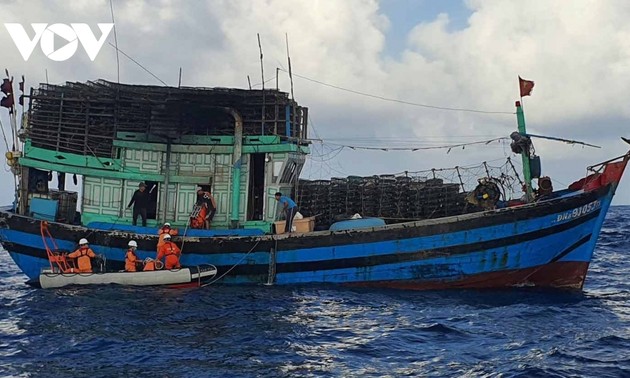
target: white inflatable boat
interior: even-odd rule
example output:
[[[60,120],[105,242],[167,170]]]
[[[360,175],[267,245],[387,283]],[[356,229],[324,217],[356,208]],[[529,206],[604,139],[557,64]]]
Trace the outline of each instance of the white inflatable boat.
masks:
[[[135,286],[157,286],[190,287],[199,286],[211,280],[217,273],[217,269],[211,265],[202,265],[198,266],[169,270],[163,270],[132,272],[127,272],[121,271],[117,272],[73,273],[64,273],[54,272],[50,269],[43,270],[39,277],[39,282],[33,283],[43,288],[58,288],[71,285],[98,285],[113,284]]]

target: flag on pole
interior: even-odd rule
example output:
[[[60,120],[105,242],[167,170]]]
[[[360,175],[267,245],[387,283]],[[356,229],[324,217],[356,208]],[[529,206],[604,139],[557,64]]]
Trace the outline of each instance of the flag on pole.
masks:
[[[9,113],[12,114],[14,105],[14,98],[12,86],[12,80],[5,78],[0,86],[0,91],[7,96],[0,99],[0,106],[4,107],[9,109]]]
[[[529,96],[530,96],[532,91],[534,87],[534,81],[526,80],[522,79],[519,75],[519,78],[520,97]]]

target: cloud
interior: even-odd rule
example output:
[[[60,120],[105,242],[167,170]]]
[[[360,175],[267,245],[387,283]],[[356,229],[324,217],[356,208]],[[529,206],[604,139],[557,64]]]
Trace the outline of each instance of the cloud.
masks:
[[[261,36],[266,86],[275,86],[276,67],[288,69],[286,35],[294,73],[342,88],[422,104],[513,113],[518,94],[517,75],[537,82],[532,96],[524,99],[528,127],[533,133],[580,139],[604,146],[602,150],[584,149],[551,142],[535,141],[546,172],[565,185],[585,174],[584,166],[627,151],[617,137],[628,134],[629,111],[624,97],[630,73],[630,5],[623,1],[530,1],[516,4],[502,1],[466,1],[470,16],[466,25],[453,29],[447,9],[433,19],[424,19],[408,33],[404,51],[395,57],[387,54],[386,36],[397,20],[388,18],[376,0],[320,1],[181,1],[113,1],[119,48],[141,64],[144,69],[120,54],[120,80],[127,83],[160,84],[147,70],[171,86],[178,84],[179,68],[183,69],[182,84],[188,86],[247,87],[247,77],[260,88],[261,78],[257,33]],[[349,138],[385,145],[408,143],[440,144],[509,135],[517,127],[514,115],[444,111],[380,100],[337,89],[294,76],[294,92],[298,102],[310,108],[311,127],[322,139]],[[332,155],[314,156],[304,175],[312,177],[348,174],[373,174],[469,164],[508,156],[519,159],[499,145],[438,152],[359,152],[343,149],[330,161]],[[25,73],[28,86],[45,81],[47,72],[50,83],[102,79],[117,80],[116,52],[108,43],[93,63],[81,49],[67,62],[51,62],[37,49],[27,63],[23,61],[8,34],[0,30],[0,45],[5,53],[2,61],[16,76]],[[110,1],[39,1],[21,2],[4,3],[0,21],[27,23],[111,22]],[[618,192],[617,203],[630,203],[630,180],[625,180]],[[287,74],[280,70],[279,85],[282,90],[291,90]],[[315,154],[329,153],[337,147],[315,147]],[[11,195],[0,199],[8,203]]]

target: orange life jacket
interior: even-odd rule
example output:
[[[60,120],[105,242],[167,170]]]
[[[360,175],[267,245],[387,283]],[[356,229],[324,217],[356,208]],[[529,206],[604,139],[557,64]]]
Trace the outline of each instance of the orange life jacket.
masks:
[[[170,241],[166,241],[160,248],[158,251],[157,260],[159,260],[165,256],[165,268],[167,269],[180,268],[179,258],[181,251],[177,245]]]
[[[205,218],[208,212],[208,207],[204,206],[195,205],[195,209],[193,211],[191,218],[191,228],[196,229],[203,229],[205,226]]]
[[[125,259],[125,271],[131,272],[135,272],[137,271],[137,267],[138,259],[134,251],[130,249],[129,249],[126,254]]]
[[[83,273],[87,273],[92,272],[91,259],[96,257],[95,253],[88,247],[82,247],[67,256],[71,258],[76,258],[77,266],[76,272]]]
[[[159,238],[158,242],[157,247],[158,250],[164,243],[164,238],[167,234],[173,236],[177,235],[179,230],[170,228],[168,230],[164,228],[160,228],[158,231]]]

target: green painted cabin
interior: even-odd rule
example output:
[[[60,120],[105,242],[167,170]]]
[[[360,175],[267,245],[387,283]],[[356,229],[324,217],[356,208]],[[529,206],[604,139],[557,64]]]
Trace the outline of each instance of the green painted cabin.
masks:
[[[140,181],[145,181],[152,190],[152,205],[148,210],[148,227],[168,222],[180,227],[186,226],[196,198],[196,188],[201,185],[209,189],[217,201],[217,210],[211,228],[260,228],[268,233],[276,215],[275,192],[292,193],[308,153],[307,132],[308,109],[300,106],[284,92],[272,89],[254,90],[219,88],[180,88],[118,84],[100,80],[94,82],[53,85],[43,84],[30,91],[28,111],[19,136],[24,143],[23,155],[19,159],[19,176],[17,210],[21,214],[33,214],[33,197],[58,203],[55,220],[70,223],[74,221],[86,226],[94,222],[131,224],[131,210],[125,210]],[[74,175],[81,176],[81,194],[65,191],[65,183]],[[57,173],[58,189],[50,188],[43,178],[45,173],[48,179]],[[73,204],[80,213],[80,218],[69,219]]]

